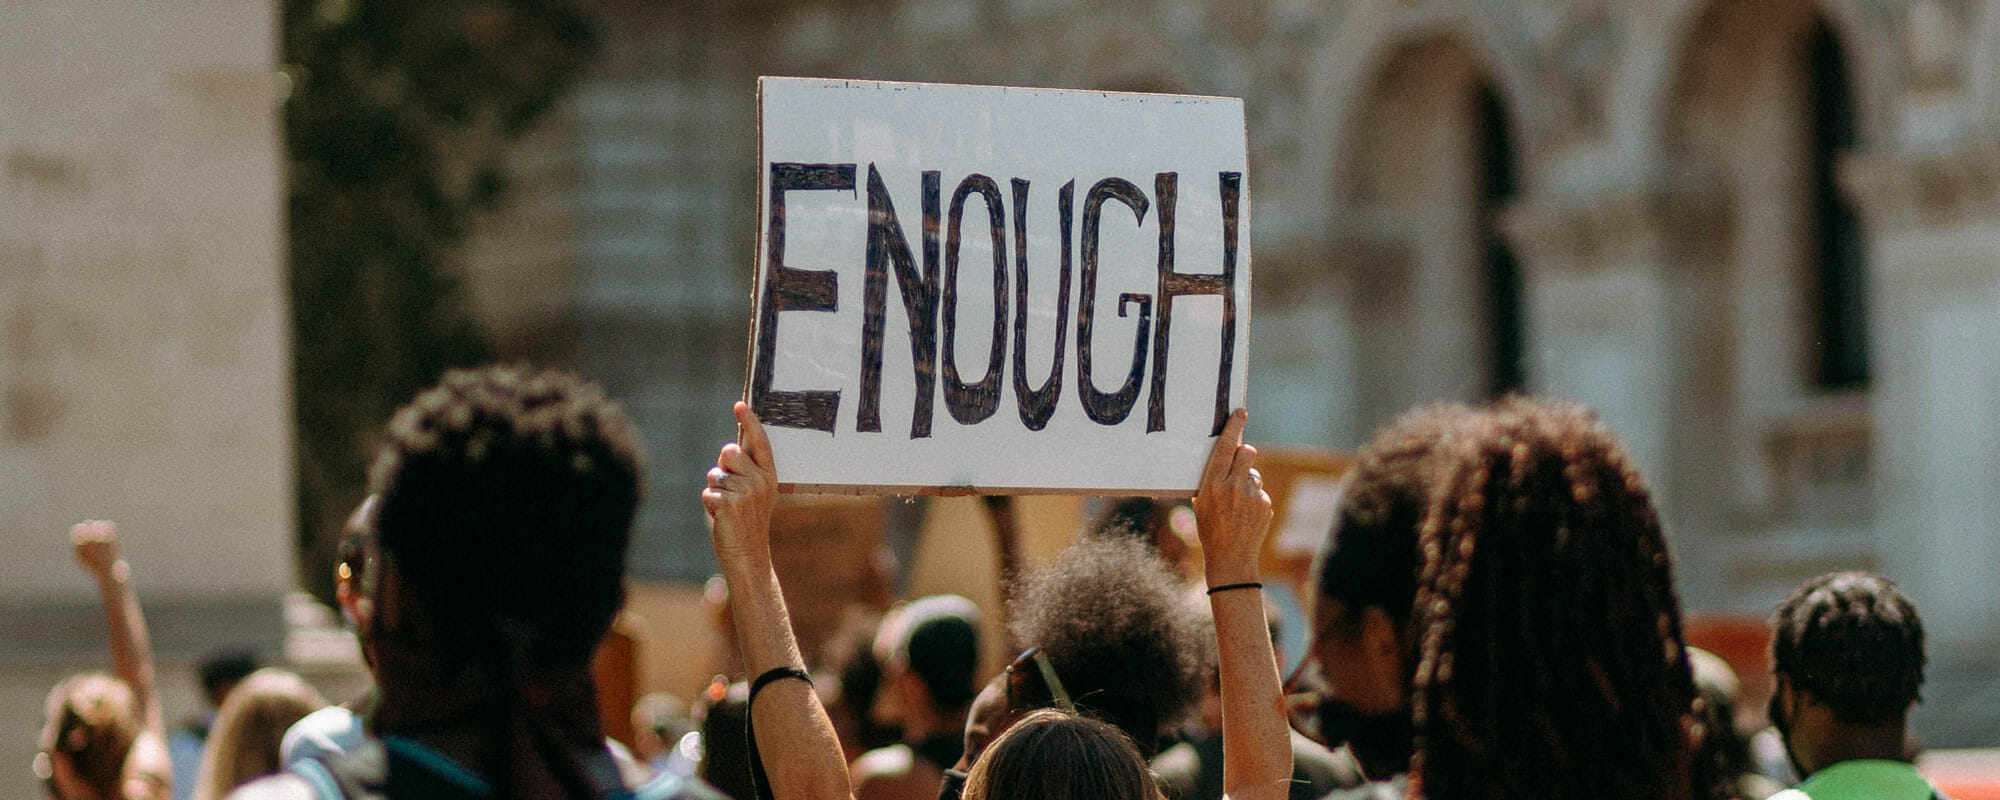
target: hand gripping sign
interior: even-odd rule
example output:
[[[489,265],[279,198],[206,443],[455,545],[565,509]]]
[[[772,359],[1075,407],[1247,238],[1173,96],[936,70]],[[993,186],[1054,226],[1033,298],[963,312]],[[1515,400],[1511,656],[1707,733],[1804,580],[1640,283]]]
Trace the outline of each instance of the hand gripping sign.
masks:
[[[1249,207],[1242,102],[1228,98],[764,77],[760,82],[761,212],[747,398],[769,430],[786,491],[850,492],[1192,494],[1214,436],[1245,395],[1250,292]]]

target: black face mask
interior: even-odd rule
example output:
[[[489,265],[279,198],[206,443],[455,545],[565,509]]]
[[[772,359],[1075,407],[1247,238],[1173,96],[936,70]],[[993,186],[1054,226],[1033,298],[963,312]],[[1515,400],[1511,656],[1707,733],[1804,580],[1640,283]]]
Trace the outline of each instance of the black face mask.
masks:
[[[938,767],[947,770],[959,762],[964,752],[964,736],[958,733],[941,733],[926,738],[911,746],[914,753],[918,756]]]
[[[939,800],[961,800],[968,776],[968,774],[954,769],[944,769],[939,795]]]
[[[1786,757],[1793,769],[1794,773],[1802,778],[1808,774],[1801,764],[1794,751],[1792,744],[1792,728],[1793,720],[1781,701],[1783,693],[1782,689],[1773,692],[1767,706],[1767,716],[1773,727],[1779,733]]]
[[[1372,780],[1382,780],[1407,771],[1413,751],[1414,734],[1408,712],[1403,710],[1380,713],[1366,713],[1345,702],[1332,699],[1323,699],[1318,706],[1318,730],[1328,748],[1335,748],[1344,743],[1350,748],[1368,778]]]

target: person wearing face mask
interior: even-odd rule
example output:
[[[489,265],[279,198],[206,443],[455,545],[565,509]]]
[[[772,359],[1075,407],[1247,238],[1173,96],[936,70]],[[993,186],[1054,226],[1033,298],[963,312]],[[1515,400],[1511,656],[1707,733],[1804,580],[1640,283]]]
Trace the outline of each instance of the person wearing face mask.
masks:
[[[1310,652],[1288,684],[1292,694],[1287,701],[1296,726],[1327,746],[1347,751],[1372,783],[1334,792],[1332,798],[1402,797],[1412,745],[1408,701],[1408,676],[1411,659],[1410,618],[1419,566],[1417,535],[1431,488],[1430,457],[1447,431],[1473,414],[1468,407],[1438,404],[1407,413],[1380,431],[1360,452],[1346,483],[1337,519],[1316,567],[1315,629]]]
[[[1924,629],[1914,606],[1889,579],[1867,572],[1834,572],[1814,578],[1792,591],[1776,610],[1772,651],[1777,688],[1770,702],[1770,718],[1784,739],[1786,752],[1803,781],[1772,800],[1931,800],[1942,796],[1906,759],[1907,714],[1919,700],[1926,662]]]

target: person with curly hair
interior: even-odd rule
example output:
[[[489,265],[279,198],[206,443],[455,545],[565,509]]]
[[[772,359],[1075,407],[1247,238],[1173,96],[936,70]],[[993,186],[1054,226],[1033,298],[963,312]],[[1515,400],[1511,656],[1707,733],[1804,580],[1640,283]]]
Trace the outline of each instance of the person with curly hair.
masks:
[[[967,765],[982,777],[965,785],[966,796],[993,800],[1038,795],[1039,787],[1104,779],[1091,796],[1105,800],[1158,800],[1144,758],[1156,749],[1164,726],[1186,712],[1198,693],[1197,623],[1177,598],[1174,578],[1142,543],[1090,538],[1024,581],[1016,595],[1015,633],[1030,649],[980,694],[967,725]],[[802,665],[770,557],[769,520],[777,495],[777,471],[768,438],[746,403],[734,406],[743,441],[724,445],[701,497],[713,520],[711,542],[727,579],[745,665],[755,675],[749,694],[754,772],[775,800],[828,800],[850,797],[839,745]],[[1254,468],[1255,451],[1240,442],[1246,416],[1239,410],[1225,425],[1204,471],[1196,498],[1220,646],[1225,694],[1225,790],[1236,800],[1283,799],[1292,767],[1275,663],[1255,582],[1258,551],[1272,511]],[[1019,741],[1020,748],[994,746],[1056,771],[1023,786],[999,778],[1015,773],[982,753],[991,741]],[[1052,707],[1013,740],[1006,737],[1030,712]],[[1125,746],[1102,747],[1109,740],[1125,741]],[[1052,735],[1039,735],[1045,719]]]
[[[1821,575],[1794,589],[1778,606],[1773,621],[1772,663],[1777,686],[1770,703],[1770,718],[1784,739],[1787,753],[1804,782],[1772,797],[1776,800],[1837,800],[1863,797],[1884,800],[1927,800],[1940,795],[1904,758],[1907,714],[1920,699],[1926,663],[1924,628],[1915,608],[1892,581],[1873,573],[1849,571]]]
[[[1396,793],[1433,800],[1630,798],[1672,800],[1713,796],[1693,778],[1690,734],[1696,704],[1666,543],[1648,491],[1636,468],[1602,422],[1580,406],[1511,399],[1478,411],[1440,406],[1397,421],[1365,449],[1321,570],[1315,653],[1348,713],[1319,711],[1324,728],[1345,729],[1372,775],[1395,770],[1408,776]]]
[[[367,544],[368,634],[380,696],[364,748],[291,764],[291,773],[248,784],[231,797],[562,798],[595,800],[631,795],[605,742],[590,661],[623,602],[626,555],[644,471],[639,436],[622,411],[599,387],[566,373],[509,366],[452,371],[394,414],[372,471],[370,489],[379,499]],[[700,782],[669,775],[635,791],[642,796],[716,797]]]

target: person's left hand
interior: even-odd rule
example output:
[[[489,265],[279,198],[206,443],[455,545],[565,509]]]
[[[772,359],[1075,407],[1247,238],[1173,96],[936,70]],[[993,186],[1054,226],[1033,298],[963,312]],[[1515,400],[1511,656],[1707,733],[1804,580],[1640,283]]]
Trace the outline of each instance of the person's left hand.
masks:
[[[769,525],[778,492],[778,482],[771,445],[759,419],[745,403],[738,401],[733,409],[741,430],[741,442],[726,444],[721,450],[715,467],[707,472],[707,486],[702,493],[703,506],[712,519],[711,540],[718,559],[725,566],[745,563],[745,559],[769,561]]]
[[[1240,408],[1231,415],[1217,439],[1207,463],[1193,503],[1209,586],[1257,581],[1262,543],[1273,515],[1273,505],[1255,465],[1256,448],[1241,442],[1248,413]]]

